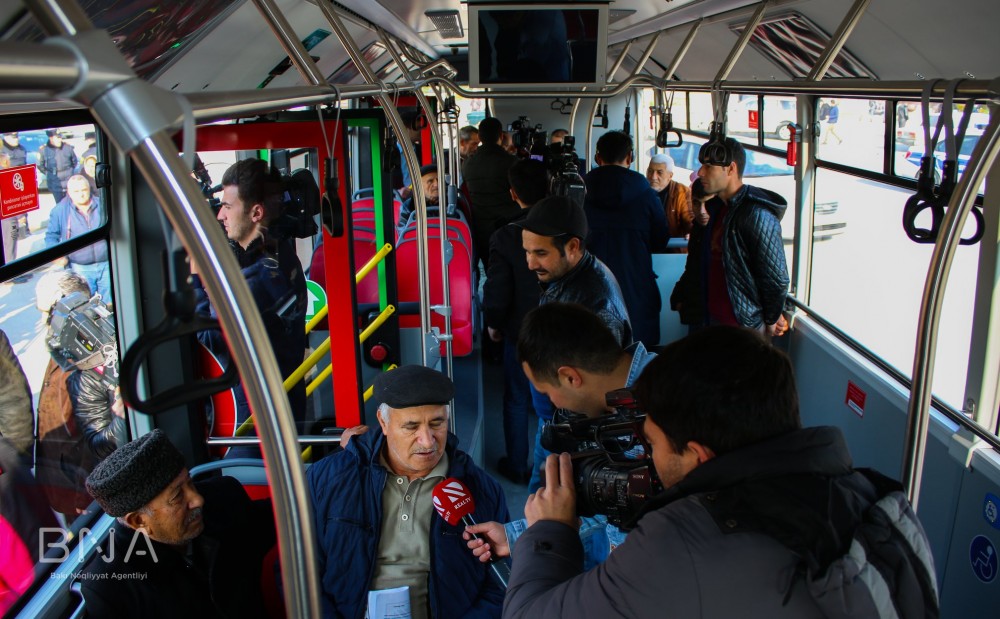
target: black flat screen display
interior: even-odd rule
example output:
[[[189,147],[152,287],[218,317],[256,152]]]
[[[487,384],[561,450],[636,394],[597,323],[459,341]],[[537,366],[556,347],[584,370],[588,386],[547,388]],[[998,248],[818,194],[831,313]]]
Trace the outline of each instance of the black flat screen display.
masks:
[[[521,84],[604,84],[604,63],[598,63],[598,50],[603,49],[606,39],[606,23],[602,25],[602,8],[561,9],[557,8],[522,8],[502,7],[478,9],[477,37],[473,36],[475,63],[471,66],[473,85],[486,86]]]

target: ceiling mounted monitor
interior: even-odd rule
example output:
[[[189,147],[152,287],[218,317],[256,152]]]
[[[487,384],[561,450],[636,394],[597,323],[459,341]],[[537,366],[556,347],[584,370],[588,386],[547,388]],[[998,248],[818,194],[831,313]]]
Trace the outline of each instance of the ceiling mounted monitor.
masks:
[[[579,3],[559,3],[501,4],[479,3],[469,5],[469,44],[470,86],[497,89],[568,89],[589,86],[603,86],[606,82],[606,60],[608,21],[608,8],[607,4]]]

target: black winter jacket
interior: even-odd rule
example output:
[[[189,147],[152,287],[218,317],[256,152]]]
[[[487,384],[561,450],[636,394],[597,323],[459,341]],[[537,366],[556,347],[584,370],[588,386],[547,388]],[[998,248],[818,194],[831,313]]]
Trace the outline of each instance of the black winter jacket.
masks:
[[[593,311],[609,328],[624,348],[628,347],[634,341],[628,312],[617,281],[609,268],[587,250],[578,265],[557,281],[541,285],[543,290],[538,304],[553,302],[577,303]]]
[[[756,329],[776,323],[782,311],[789,284],[780,221],[787,207],[787,201],[775,192],[744,184],[730,200],[728,210],[724,220],[723,259],[728,292],[736,318],[741,325]]]
[[[124,419],[115,415],[112,411],[114,400],[114,392],[105,385],[100,374],[94,369],[73,372],[67,379],[67,386],[73,406],[73,413],[78,431],[82,432],[91,451],[99,459],[103,459],[116,449],[120,441],[126,441],[126,431]]]
[[[142,617],[148,619],[225,617],[239,619],[263,618],[267,616],[261,594],[262,560],[277,539],[269,501],[252,501],[237,481],[230,477],[220,477],[195,484],[205,501],[203,509],[204,532],[192,542],[190,555],[186,558],[169,546],[154,541],[150,542],[157,558],[150,557],[145,539],[136,539],[134,551],[128,554],[134,531],[118,522],[111,533],[115,538],[113,559],[107,562],[98,554],[88,563],[81,578],[87,616],[101,619]]]
[[[686,260],[684,271],[673,288],[670,298],[670,306],[672,310],[679,312],[680,322],[685,325],[698,326],[705,324],[704,293],[702,286],[702,276],[705,259],[703,251],[707,227],[694,223],[689,235]]]
[[[651,253],[664,253],[669,235],[663,204],[644,176],[619,165],[604,165],[589,172],[585,178],[587,189],[584,207],[590,229],[587,246],[590,252],[610,268],[620,286],[630,318],[634,338],[649,348],[659,345],[661,300],[652,266]]]
[[[517,215],[495,231],[490,240],[489,268],[483,291],[483,303],[486,326],[501,330],[507,338],[516,339],[524,316],[539,303],[540,290],[537,275],[528,268],[522,241],[522,228],[516,224],[527,216],[529,209],[522,209]]]

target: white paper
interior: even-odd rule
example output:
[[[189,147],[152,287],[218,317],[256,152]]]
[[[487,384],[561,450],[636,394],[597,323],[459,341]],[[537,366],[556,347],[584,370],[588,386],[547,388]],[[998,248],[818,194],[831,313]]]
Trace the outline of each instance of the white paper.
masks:
[[[368,609],[366,617],[370,619],[410,619],[411,615],[409,586],[396,587],[398,588],[368,591]]]

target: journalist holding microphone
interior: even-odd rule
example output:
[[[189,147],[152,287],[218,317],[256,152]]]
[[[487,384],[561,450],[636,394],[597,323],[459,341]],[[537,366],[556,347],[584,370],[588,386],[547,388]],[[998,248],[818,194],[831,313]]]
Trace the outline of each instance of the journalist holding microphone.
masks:
[[[544,486],[524,505],[529,528],[517,539],[504,611],[504,618],[563,617],[700,617],[704,618],[937,617],[937,597],[933,564],[925,533],[897,483],[871,470],[854,469],[843,435],[834,427],[802,428],[790,359],[752,330],[733,327],[711,327],[670,345],[648,365],[631,390],[638,409],[646,415],[640,427],[664,492],[646,501],[628,538],[601,564],[584,573],[573,459],[567,453],[547,457]]]
[[[323,617],[363,619],[371,601],[407,588],[412,618],[500,617],[504,591],[498,566],[489,567],[469,553],[462,535],[466,522],[510,519],[501,485],[474,464],[467,454],[457,449],[457,438],[448,431],[449,403],[456,392],[452,381],[441,373],[423,366],[404,366],[376,377],[373,396],[380,402],[377,428],[358,431],[343,450],[333,453],[309,468],[307,479],[314,512],[319,548],[319,570],[323,595]]]

